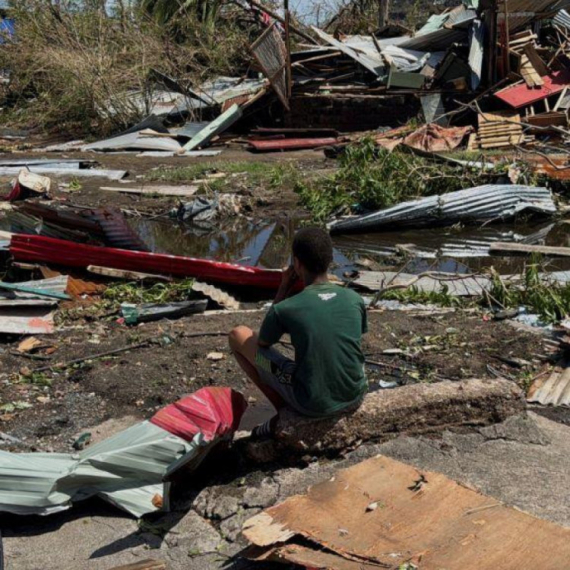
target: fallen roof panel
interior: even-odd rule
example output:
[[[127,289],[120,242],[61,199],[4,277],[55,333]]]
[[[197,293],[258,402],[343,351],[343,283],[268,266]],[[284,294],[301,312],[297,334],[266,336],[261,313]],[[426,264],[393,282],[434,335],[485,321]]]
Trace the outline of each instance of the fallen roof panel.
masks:
[[[330,225],[330,233],[341,233],[375,231],[381,231],[393,227],[420,227],[444,225],[450,225],[458,222],[469,223],[504,220],[525,211],[539,213],[545,215],[553,215],[558,211],[551,192],[546,188],[517,185],[485,185],[478,187],[402,203],[395,206],[353,219],[335,222]]]
[[[28,334],[38,335],[43,334],[54,334],[54,328],[53,313],[50,308],[39,306],[4,307],[0,306],[0,333],[5,334],[15,334],[19,335]]]
[[[284,150],[291,150],[312,149],[335,144],[338,142],[338,138],[327,137],[322,138],[297,138],[266,140],[249,140],[248,143],[252,148],[254,150],[258,152],[266,152]]]
[[[162,509],[169,510],[170,485],[167,477],[182,466],[195,468],[214,445],[221,441],[230,439],[240,420],[247,405],[242,395],[227,388],[203,388],[158,412],[151,420],[139,423],[77,454],[33,453],[14,454],[0,451],[0,511],[21,514],[49,514],[69,508],[73,502],[98,495],[137,517]]]
[[[80,150],[85,151],[127,150],[139,150],[168,151],[177,152],[182,148],[179,142],[171,138],[162,136],[153,136],[141,135],[139,131],[100,141],[86,145]]]
[[[277,290],[280,284],[282,275],[281,271],[194,258],[138,251],[132,251],[106,247],[96,247],[39,236],[23,235],[14,235],[11,240],[10,251],[16,260],[85,268],[92,265],[163,275],[171,275],[183,277],[193,277],[212,283],[222,283],[266,289]]]
[[[383,61],[378,53],[378,57],[372,57],[369,53],[365,54],[361,53],[348,45],[337,40],[332,36],[312,25],[312,30],[318,35],[320,39],[339,50],[375,75],[378,76],[384,73],[385,67]]]
[[[183,147],[184,151],[191,151],[206,145],[215,137],[222,133],[229,128],[242,117],[242,110],[238,105],[234,104],[228,109],[200,131]]]
[[[542,376],[533,382],[528,392],[527,401],[531,403],[538,403],[543,405],[562,406],[570,406],[570,361],[566,360],[557,365],[550,375],[546,379]]]
[[[100,177],[107,178],[111,180],[119,180],[123,178],[127,175],[127,171],[95,169],[88,168],[84,169],[66,168],[53,168],[49,165],[45,166],[39,165],[32,165],[27,168],[31,172],[51,176],[59,176],[76,178],[79,177]],[[21,168],[14,167],[0,167],[0,176],[6,176],[19,175]]]

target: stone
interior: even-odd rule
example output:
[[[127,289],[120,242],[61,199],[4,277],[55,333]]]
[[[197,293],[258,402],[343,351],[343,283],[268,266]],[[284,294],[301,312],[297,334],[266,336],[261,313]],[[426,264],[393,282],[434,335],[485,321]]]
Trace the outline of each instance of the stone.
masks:
[[[220,531],[225,540],[231,542],[235,542],[240,537],[243,524],[247,520],[262,511],[258,508],[254,508],[250,509],[246,509],[242,510],[238,513],[230,518],[223,521],[220,526]]]
[[[245,492],[243,500],[244,507],[256,507],[265,508],[273,504],[277,500],[278,492],[278,485],[270,478],[265,478],[259,487],[248,487]]]
[[[226,494],[228,490],[221,487],[204,488],[199,494],[193,504],[194,510],[202,516],[209,519],[225,520],[235,514],[238,510],[240,506],[240,501],[235,497]]]
[[[181,547],[186,550],[201,554],[209,553],[217,551],[222,541],[220,535],[212,525],[197,513],[193,511],[189,511],[181,519],[176,522],[174,518],[171,522],[175,522],[169,529],[164,538],[165,543],[170,547]],[[171,517],[179,516],[181,513],[172,513]],[[169,522],[162,520],[163,524]]]
[[[525,413],[526,407],[522,391],[516,384],[505,380],[486,380],[474,379],[458,382],[445,381],[433,384],[417,384],[394,389],[369,393],[360,407],[355,412],[330,418],[317,419],[301,416],[289,409],[281,411],[276,428],[277,447],[283,452],[295,452],[302,455],[337,452],[354,447],[365,441],[385,441],[397,435],[415,435],[464,426],[486,426],[501,422],[512,416]]]

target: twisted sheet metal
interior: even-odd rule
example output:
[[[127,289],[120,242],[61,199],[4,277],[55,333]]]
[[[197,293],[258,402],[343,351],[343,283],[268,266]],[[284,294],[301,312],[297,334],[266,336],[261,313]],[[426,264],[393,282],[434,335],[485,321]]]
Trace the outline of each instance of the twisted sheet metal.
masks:
[[[546,380],[540,378],[532,384],[527,397],[527,401],[533,403],[538,403],[543,405],[564,406],[570,406],[570,361],[566,360],[560,363]]]
[[[330,227],[331,233],[378,231],[392,227],[413,227],[447,225],[459,222],[472,223],[500,220],[512,217],[524,211],[535,212],[552,216],[557,210],[550,191],[545,188],[516,185],[485,185],[438,196],[433,196],[414,201],[407,202],[354,219],[333,223]]]

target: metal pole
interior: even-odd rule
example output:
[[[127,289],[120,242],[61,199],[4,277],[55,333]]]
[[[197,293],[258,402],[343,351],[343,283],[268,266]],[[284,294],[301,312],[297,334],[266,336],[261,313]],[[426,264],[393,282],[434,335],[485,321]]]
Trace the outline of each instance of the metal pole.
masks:
[[[290,26],[290,21],[289,0],[284,0],[285,28],[285,39],[287,55],[286,79],[287,85],[287,98],[290,99],[292,92],[292,78],[291,55],[291,49]]]
[[[509,46],[510,34],[508,16],[508,0],[504,0],[504,43],[503,47],[504,53],[504,71],[505,77],[509,75],[510,71],[510,61]]]

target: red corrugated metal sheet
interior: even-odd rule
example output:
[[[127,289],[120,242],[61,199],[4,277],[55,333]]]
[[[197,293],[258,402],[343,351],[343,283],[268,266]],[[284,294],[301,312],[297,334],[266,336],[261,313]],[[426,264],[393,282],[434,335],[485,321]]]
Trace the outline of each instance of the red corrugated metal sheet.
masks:
[[[543,77],[544,85],[538,88],[530,88],[524,82],[518,85],[512,86],[495,93],[495,96],[512,107],[517,108],[523,107],[534,103],[561,92],[570,85],[570,70],[556,71],[552,75]]]
[[[92,246],[40,236],[24,235],[15,234],[11,239],[10,252],[15,260],[84,268],[90,265],[94,265],[154,274],[197,278],[207,282],[255,287],[272,290],[278,289],[282,275],[281,270],[272,270],[221,262],[170,255]]]
[[[318,148],[324,146],[337,144],[337,138],[327,137],[325,138],[298,138],[266,140],[250,140],[248,141],[253,150],[260,152],[265,152],[283,150],[296,150]]]
[[[243,396],[229,388],[207,387],[164,408],[155,414],[150,421],[170,433],[191,442],[195,435],[201,433],[208,443],[215,439],[233,434],[237,429],[247,405]]]
[[[122,213],[114,210],[103,209],[87,210],[84,215],[96,223],[102,228],[105,238],[105,243],[114,247],[131,250],[144,251],[149,251],[148,246],[128,224]]]

